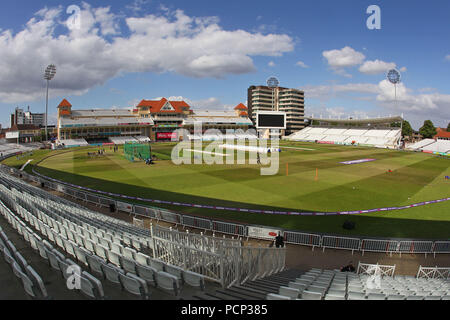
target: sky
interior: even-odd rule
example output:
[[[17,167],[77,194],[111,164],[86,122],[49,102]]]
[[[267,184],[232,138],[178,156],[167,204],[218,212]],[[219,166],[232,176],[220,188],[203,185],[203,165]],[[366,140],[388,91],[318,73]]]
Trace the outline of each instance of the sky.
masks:
[[[32,112],[45,112],[46,81],[42,78],[46,66],[52,63],[57,67],[56,77],[50,82],[49,123],[55,123],[57,106],[63,98],[68,99],[75,109],[113,108],[132,108],[143,99],[169,98],[188,102],[194,109],[224,110],[247,102],[247,88],[251,85],[263,85],[270,76],[277,76],[282,87],[297,88],[305,91],[305,113],[309,115],[338,118],[350,117],[363,118],[403,114],[417,131],[426,119],[432,120],[436,126],[446,127],[450,120],[450,1],[384,0],[294,1],[218,0],[161,1],[151,0],[117,1],[14,0],[0,2],[0,124],[9,128],[9,116],[17,106],[26,109],[29,105]],[[394,85],[386,81],[386,72],[393,68],[399,69],[402,77],[395,94]],[[380,19],[373,20],[378,11],[368,10],[371,5],[378,6]],[[370,26],[379,21],[379,29],[368,28],[368,19]]]

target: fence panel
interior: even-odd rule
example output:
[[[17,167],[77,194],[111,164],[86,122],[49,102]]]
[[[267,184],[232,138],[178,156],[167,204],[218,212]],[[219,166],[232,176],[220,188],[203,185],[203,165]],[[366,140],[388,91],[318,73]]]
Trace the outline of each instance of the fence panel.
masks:
[[[229,223],[218,221],[212,221],[212,230],[218,232],[225,234],[241,236],[245,236],[245,226],[243,225]]]
[[[323,236],[322,239],[322,246],[324,249],[327,248],[341,249],[348,250],[353,250],[351,251],[358,250],[360,247],[360,239],[354,238],[341,237],[329,236]]]
[[[182,221],[182,225],[200,229],[209,230],[211,230],[211,221],[208,219],[203,219],[201,218],[184,215],[182,217],[181,215]]]
[[[433,248],[433,242],[431,241],[401,241],[399,247],[398,251],[402,253],[431,253]]]
[[[135,205],[134,208],[134,213],[137,215],[148,217],[153,219],[157,218],[157,211],[154,209],[137,205]]]
[[[321,236],[319,235],[289,231],[285,231],[284,233],[285,237],[285,242],[287,243],[296,244],[315,247],[319,247],[321,244]]]
[[[99,203],[99,201],[98,197],[90,194],[86,194],[86,200],[91,203],[98,205]]]
[[[438,241],[434,243],[434,246],[432,251],[435,253],[450,253],[450,241]]]
[[[377,252],[395,252],[398,250],[399,242],[394,240],[383,240],[367,239],[363,239],[361,243],[361,250],[362,252],[366,251]]]
[[[441,279],[450,279],[450,268],[427,267],[425,267],[419,266],[419,272],[418,270],[417,278],[436,279],[434,278]]]
[[[172,212],[164,210],[158,210],[157,217],[157,219],[167,222],[176,224],[180,224],[181,222],[181,218],[179,214],[172,213]]]

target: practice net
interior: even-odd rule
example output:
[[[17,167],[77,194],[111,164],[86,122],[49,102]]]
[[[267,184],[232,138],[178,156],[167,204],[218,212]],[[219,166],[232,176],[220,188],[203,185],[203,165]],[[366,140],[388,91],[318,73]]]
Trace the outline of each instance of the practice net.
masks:
[[[127,160],[131,161],[140,160],[145,161],[151,159],[151,147],[149,143],[139,143],[127,142],[124,146],[124,155]]]

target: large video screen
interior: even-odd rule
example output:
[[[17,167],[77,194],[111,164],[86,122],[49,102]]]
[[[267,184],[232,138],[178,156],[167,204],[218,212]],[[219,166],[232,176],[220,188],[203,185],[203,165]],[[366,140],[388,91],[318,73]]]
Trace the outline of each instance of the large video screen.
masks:
[[[257,127],[263,129],[285,129],[286,127],[286,114],[284,113],[277,113],[273,112],[275,113],[258,113],[257,116]]]

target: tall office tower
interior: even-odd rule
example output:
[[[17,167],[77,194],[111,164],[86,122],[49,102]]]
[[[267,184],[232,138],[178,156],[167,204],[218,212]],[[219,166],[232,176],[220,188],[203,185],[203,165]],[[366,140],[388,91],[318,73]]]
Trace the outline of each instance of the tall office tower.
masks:
[[[276,111],[285,112],[287,115],[287,122],[286,135],[288,135],[303,129],[305,127],[304,118],[304,92],[297,89],[278,87],[271,88],[267,86],[250,86],[248,89],[248,104],[249,116],[255,125],[256,123],[256,115],[258,111]]]

